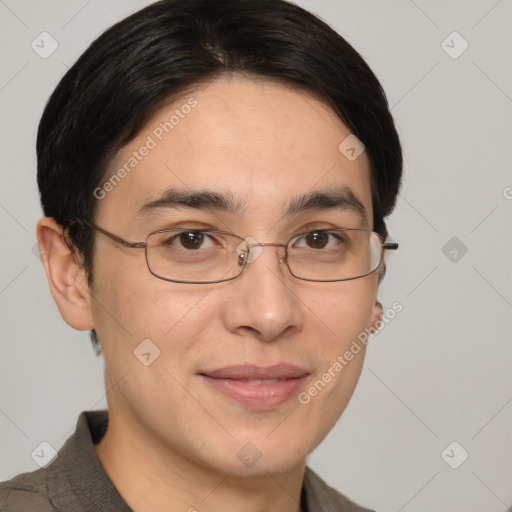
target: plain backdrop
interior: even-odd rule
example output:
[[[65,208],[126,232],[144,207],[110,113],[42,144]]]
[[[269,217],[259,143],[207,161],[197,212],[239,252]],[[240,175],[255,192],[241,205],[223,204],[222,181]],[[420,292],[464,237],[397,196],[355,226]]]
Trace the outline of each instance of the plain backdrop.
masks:
[[[399,301],[404,309],[370,342],[363,374],[351,404],[329,436],[310,457],[309,464],[330,484],[363,505],[383,511],[504,512],[512,502],[512,391],[511,384],[512,232],[510,223],[512,206],[511,143],[512,77],[511,2],[507,0],[301,0],[296,3],[318,14],[343,35],[362,54],[382,82],[399,129],[405,153],[405,178],[395,213],[388,219],[392,239],[400,242],[400,250],[388,260],[388,272],[379,294],[385,309]],[[1,255],[0,276],[1,338],[0,353],[0,480],[38,468],[30,454],[44,440],[58,449],[73,430],[80,410],[105,408],[102,359],[95,356],[86,333],[74,331],[63,322],[51,297],[36,247],[35,225],[41,213],[36,182],[35,138],[38,122],[47,99],[66,70],[104,29],[150,2],[141,0],[0,0],[0,160],[1,184],[0,203]],[[30,45],[45,31],[59,44],[55,52],[44,60]]]

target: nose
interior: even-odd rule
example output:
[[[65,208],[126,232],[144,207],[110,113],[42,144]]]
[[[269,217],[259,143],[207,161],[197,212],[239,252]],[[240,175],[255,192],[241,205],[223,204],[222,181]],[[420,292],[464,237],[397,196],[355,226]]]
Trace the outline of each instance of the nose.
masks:
[[[229,300],[225,302],[222,314],[224,323],[228,330],[243,336],[251,336],[261,341],[269,342],[289,335],[302,327],[303,320],[301,306],[299,298],[294,290],[294,284],[284,261],[284,244],[263,244],[251,244],[247,266],[241,276],[231,282]]]
[[[283,249],[279,250],[277,254],[278,254],[279,262],[284,264],[285,260],[285,252],[286,244],[280,243],[261,243],[253,241],[254,240],[250,236],[247,240],[254,243],[249,243],[248,250],[244,252],[239,253],[239,259],[240,263],[244,262],[251,263],[257,259],[263,252],[263,246],[269,246],[282,247]]]

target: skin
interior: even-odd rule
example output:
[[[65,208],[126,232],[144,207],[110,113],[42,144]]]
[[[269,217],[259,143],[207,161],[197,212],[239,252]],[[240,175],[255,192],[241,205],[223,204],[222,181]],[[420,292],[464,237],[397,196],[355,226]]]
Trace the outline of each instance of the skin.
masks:
[[[38,225],[38,237],[51,291],[64,320],[77,330],[96,329],[103,349],[110,422],[106,435],[95,448],[102,465],[129,506],[139,512],[196,509],[200,511],[298,511],[306,457],[330,431],[346,407],[362,370],[364,349],[306,406],[293,399],[271,410],[251,410],[223,396],[197,376],[197,371],[235,364],[271,365],[286,362],[305,368],[311,374],[302,391],[319,378],[349,347],[360,332],[376,323],[383,311],[377,300],[378,273],[351,281],[324,283],[296,280],[279,260],[277,247],[268,247],[236,280],[212,285],[177,284],[153,277],[148,270],[142,249],[126,249],[101,234],[96,234],[93,288],[87,289],[87,276],[63,241],[61,228],[51,218],[42,218]],[[317,227],[373,227],[369,162],[365,153],[350,162],[337,147],[351,132],[325,103],[313,96],[276,83],[232,77],[217,80],[175,100],[154,117],[140,135],[119,153],[106,175],[107,179],[143,144],[150,132],[193,96],[199,104],[98,204],[94,223],[129,241],[143,241],[151,231],[182,224],[215,227],[264,242],[284,242],[313,222]],[[188,191],[208,189],[232,194],[246,203],[244,216],[183,208],[142,217],[136,215],[139,208],[171,186]],[[368,221],[364,226],[355,213],[345,211],[307,212],[283,219],[284,205],[295,195],[347,185],[365,206]],[[145,338],[151,339],[162,353],[150,366],[144,366],[132,353]],[[262,455],[253,468],[246,467],[235,454],[250,441]]]

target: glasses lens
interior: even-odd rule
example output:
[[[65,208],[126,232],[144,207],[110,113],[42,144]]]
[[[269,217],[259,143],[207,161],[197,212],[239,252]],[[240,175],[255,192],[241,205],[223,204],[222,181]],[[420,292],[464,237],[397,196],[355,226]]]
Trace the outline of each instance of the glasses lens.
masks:
[[[303,279],[317,281],[331,281],[352,279],[366,275],[376,270],[380,265],[382,257],[382,242],[379,235],[371,231],[354,229],[336,229],[334,230],[317,230],[306,233],[293,238],[288,244],[288,265],[294,276]]]
[[[149,235],[146,241],[146,255],[149,268],[154,275],[170,281],[195,283],[208,283],[235,278],[241,273],[246,263],[243,257],[234,257],[235,253],[244,254],[247,250],[242,239],[235,235],[218,231],[208,231],[175,229],[156,232]]]
[[[147,237],[146,256],[149,269],[156,276],[170,281],[192,283],[210,283],[229,280],[239,276],[250,259],[249,243],[236,235],[220,231],[181,229],[159,231],[151,234]],[[331,230],[316,230],[301,234],[291,239],[287,247],[287,262],[291,272],[297,278],[314,281],[333,281],[353,279],[369,274],[379,268],[382,260],[382,241],[379,235],[368,230],[350,229],[335,229]]]

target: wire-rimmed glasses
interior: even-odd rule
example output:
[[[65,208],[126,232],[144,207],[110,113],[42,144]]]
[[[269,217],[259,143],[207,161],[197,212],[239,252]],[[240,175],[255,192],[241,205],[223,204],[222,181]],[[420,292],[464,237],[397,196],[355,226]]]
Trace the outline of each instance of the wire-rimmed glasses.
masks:
[[[146,261],[150,272],[156,277],[168,281],[180,283],[201,284],[217,283],[232,280],[241,275],[248,264],[256,260],[266,246],[279,247],[280,262],[285,263],[290,272],[295,278],[307,281],[322,282],[346,281],[361,278],[374,272],[382,266],[385,250],[398,250],[398,243],[385,243],[380,235],[370,230],[345,228],[314,229],[294,235],[287,243],[260,243],[249,237],[245,239],[227,231],[181,227],[156,231],[149,234],[143,242],[129,242],[87,221],[79,221],[127,248],[145,248]]]

